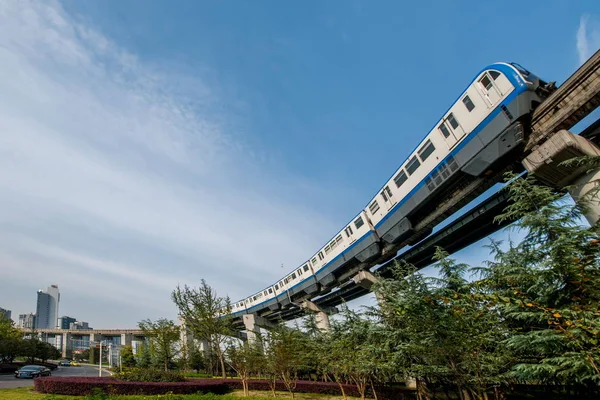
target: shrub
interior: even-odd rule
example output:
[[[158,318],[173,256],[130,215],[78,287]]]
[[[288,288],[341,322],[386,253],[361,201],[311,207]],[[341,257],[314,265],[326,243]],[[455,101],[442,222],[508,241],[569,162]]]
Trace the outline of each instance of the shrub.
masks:
[[[183,382],[136,382],[122,381],[112,378],[84,377],[43,377],[34,380],[35,390],[42,393],[48,393],[66,395],[86,396],[99,391],[113,395],[154,395],[171,393],[175,395],[202,393],[224,394],[236,389],[242,389],[242,382],[237,379],[193,379]],[[340,395],[338,383],[328,382],[298,381],[295,392],[331,395]],[[379,400],[387,400],[414,399],[414,391],[400,388],[383,387],[376,390]],[[249,380],[249,390],[270,391],[269,381],[265,380]],[[344,385],[346,394],[352,396],[359,396],[355,385]],[[277,382],[276,389],[280,391],[287,390],[282,382]]]
[[[67,395],[84,396],[92,394],[95,389],[99,389],[106,393],[113,395],[144,395],[164,394],[170,392],[174,394],[192,394],[200,392],[205,393],[224,394],[230,391],[229,387],[221,380],[200,380],[184,382],[134,382],[122,381],[112,378],[88,377],[42,377],[34,380],[34,386],[35,390],[42,393],[46,393]]]
[[[166,371],[154,369],[139,369],[135,368],[133,369],[128,369],[115,374],[115,377],[122,381],[137,382],[185,382],[185,377],[181,373],[173,371]]]

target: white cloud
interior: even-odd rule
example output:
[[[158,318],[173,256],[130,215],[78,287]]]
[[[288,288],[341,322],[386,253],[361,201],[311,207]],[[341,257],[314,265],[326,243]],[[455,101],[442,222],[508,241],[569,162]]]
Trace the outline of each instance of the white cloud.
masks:
[[[171,309],[169,292],[178,283],[196,285],[202,277],[235,300],[279,278],[283,271],[278,267],[283,261],[289,268],[309,257],[319,244],[313,233],[332,233],[335,228],[323,215],[299,205],[308,183],[280,177],[276,180],[247,154],[262,154],[267,150],[249,148],[242,138],[228,132],[228,116],[222,110],[218,87],[192,76],[182,76],[153,68],[103,35],[69,16],[57,2],[0,2],[0,227],[0,293],[10,286],[22,288],[29,283],[31,291],[11,292],[11,298],[0,298],[3,308],[13,304],[13,313],[35,310],[35,290],[56,282],[63,291],[71,289],[82,303],[68,305],[75,297],[62,296],[61,311],[88,310],[88,315],[74,315],[96,326],[110,324],[134,325],[137,320]],[[98,309],[118,298],[124,307],[107,316]],[[182,94],[180,79],[192,89]],[[94,315],[103,315],[106,320],[94,320]],[[140,314],[130,316],[133,305]]]
[[[579,59],[579,63],[582,64],[600,48],[600,22],[596,20],[591,19],[589,15],[584,15],[580,18],[580,22],[576,37],[576,43]]]

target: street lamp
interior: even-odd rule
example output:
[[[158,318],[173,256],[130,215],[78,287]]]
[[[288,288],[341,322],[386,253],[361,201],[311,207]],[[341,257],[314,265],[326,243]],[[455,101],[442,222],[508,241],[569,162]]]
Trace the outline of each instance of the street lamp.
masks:
[[[102,377],[102,351],[103,343],[108,341],[106,340],[94,341],[90,340],[89,342],[90,344],[94,343],[98,343],[100,345],[99,356],[99,377]],[[109,355],[112,348],[111,343],[108,343],[109,351]],[[75,339],[71,338],[72,341],[78,341]]]

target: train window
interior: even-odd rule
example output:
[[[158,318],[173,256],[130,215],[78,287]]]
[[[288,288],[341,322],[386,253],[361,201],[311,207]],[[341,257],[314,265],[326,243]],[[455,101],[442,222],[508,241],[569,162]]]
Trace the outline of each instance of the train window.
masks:
[[[454,129],[458,128],[459,125],[453,114],[454,113],[450,113],[447,118],[448,121],[452,127]]]
[[[358,229],[364,225],[364,223],[362,217],[358,217],[354,222],[356,229]]]
[[[348,226],[345,230],[346,236],[350,238],[353,233],[351,226]]]
[[[372,215],[374,215],[379,209],[380,208],[378,203],[376,199],[369,207],[370,210]]]
[[[328,244],[327,246],[325,246],[324,250],[326,255],[327,254],[328,254],[330,250],[330,246]]]
[[[290,279],[286,277],[285,279],[284,277],[284,283],[287,284],[289,280]]]
[[[493,85],[488,75],[486,74],[484,74],[484,75],[479,81],[481,85],[482,85],[484,89],[489,90],[491,89]]]
[[[489,72],[491,76],[494,81],[497,80],[497,79],[500,75],[500,73],[496,71],[491,71]]]
[[[320,260],[324,260],[324,257],[322,252],[319,252],[318,255]]]
[[[293,274],[292,272],[291,278],[292,280],[296,279],[297,276],[295,272]]]
[[[275,285],[275,290],[278,290],[279,288],[279,286],[277,285]]]
[[[301,276],[302,275],[302,271],[303,270],[299,269],[297,271],[298,276]]]
[[[425,181],[426,184],[429,190],[432,191],[435,189],[435,184],[433,182],[432,178],[427,178]]]
[[[406,171],[407,171],[409,175],[412,175],[417,169],[420,165],[420,163],[417,157],[415,156],[409,160],[409,161],[406,167]]]
[[[468,95],[461,100],[469,112],[471,112],[475,107],[475,106]]]
[[[394,178],[395,183],[397,187],[400,187],[403,183],[407,181],[408,178],[405,172],[403,171],[399,172]]]
[[[269,294],[272,294],[273,293],[273,289],[271,288],[269,288],[268,291]]]
[[[427,140],[426,142],[421,148],[418,152],[420,157],[422,161],[424,161],[434,152],[435,148],[431,141]]]
[[[450,135],[450,133],[446,126],[444,122],[442,122],[442,123],[438,128],[441,132],[443,134],[444,138],[448,138]]]
[[[438,186],[442,181],[442,179],[437,170],[432,174],[432,178],[436,186]]]
[[[336,242],[334,239],[330,244],[331,249],[333,250],[336,246]]]
[[[385,192],[385,190],[380,193],[385,202],[389,201],[388,200],[388,198]]]
[[[339,234],[336,238],[336,240],[337,244],[338,244],[342,242],[342,236],[340,235]]]
[[[448,165],[453,173],[455,171],[458,169],[458,166],[454,157],[453,156],[450,156],[449,160],[448,158]]]
[[[262,293],[266,296],[267,295],[267,291],[266,290]]]
[[[305,272],[309,270],[309,267],[307,263],[303,268]]]
[[[317,258],[315,256],[311,261],[314,267],[315,265],[316,267],[317,262]]]

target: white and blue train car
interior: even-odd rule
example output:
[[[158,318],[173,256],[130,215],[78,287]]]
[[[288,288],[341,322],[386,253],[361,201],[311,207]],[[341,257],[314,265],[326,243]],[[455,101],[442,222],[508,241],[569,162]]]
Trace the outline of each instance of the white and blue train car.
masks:
[[[276,283],[233,305],[233,315],[270,310],[274,311],[286,306],[298,299],[310,297],[333,285],[340,272],[360,262],[366,262],[380,255],[381,247],[386,243],[399,243],[415,233],[413,227],[418,221],[419,215],[427,215],[444,197],[450,197],[456,183],[480,176],[523,141],[527,127],[526,121],[535,107],[540,104],[547,95],[546,83],[515,63],[495,63],[481,70],[469,85],[378,192],[360,212],[308,260]]]

